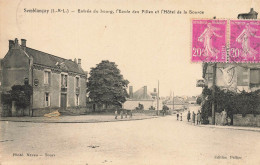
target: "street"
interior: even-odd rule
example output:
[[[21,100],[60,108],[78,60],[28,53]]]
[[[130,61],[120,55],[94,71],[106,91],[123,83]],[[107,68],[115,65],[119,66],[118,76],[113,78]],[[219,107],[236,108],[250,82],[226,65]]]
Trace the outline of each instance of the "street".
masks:
[[[13,122],[1,121],[0,124],[0,151],[1,155],[0,160],[0,164],[99,164],[260,164],[260,140],[259,132],[223,129],[194,126],[186,121],[186,116],[183,117],[183,121],[176,121],[176,115],[150,119],[132,121],[99,123],[43,123]]]

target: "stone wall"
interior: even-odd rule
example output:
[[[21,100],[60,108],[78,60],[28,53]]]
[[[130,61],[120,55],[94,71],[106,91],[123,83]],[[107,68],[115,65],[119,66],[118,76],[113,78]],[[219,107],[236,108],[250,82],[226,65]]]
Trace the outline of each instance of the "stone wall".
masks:
[[[41,117],[45,115],[46,114],[59,110],[59,107],[54,108],[56,107],[49,108],[51,107],[46,107],[48,108],[39,108],[31,110],[33,111],[33,117]]]
[[[33,107],[34,109],[39,108],[45,108],[45,92],[49,93],[50,97],[50,107],[60,107],[61,87],[61,73],[51,72],[50,77],[51,77],[50,84],[44,84],[44,70],[40,70],[34,69],[33,74],[34,79],[38,79],[39,83],[38,82],[38,86],[33,86]],[[68,75],[68,79],[67,92],[66,91],[67,97],[67,107],[75,107],[76,105],[76,93],[75,80],[75,76]],[[79,106],[84,107],[86,106],[86,79],[84,78],[80,78],[79,99]]]
[[[253,116],[255,115],[251,114],[248,114],[244,117],[243,118],[241,114],[236,114],[235,116],[234,114],[233,121],[233,125],[236,126],[247,126],[260,127],[260,115]]]
[[[45,108],[41,108],[33,109],[33,116],[35,117],[39,117],[44,116],[44,115],[58,110],[59,111],[61,115],[66,115],[70,116],[83,115],[87,114],[91,112],[91,110],[85,107],[69,107],[65,110],[62,110],[58,107],[49,107]]]
[[[251,114],[248,114],[244,117],[242,117],[242,114],[237,114],[233,115],[233,125],[236,126],[245,126],[260,127],[260,115],[253,116],[255,115]],[[215,121],[216,125],[220,125],[221,123],[221,117],[220,113],[216,113],[215,116]],[[212,123],[212,119],[213,118],[209,117],[209,123]]]

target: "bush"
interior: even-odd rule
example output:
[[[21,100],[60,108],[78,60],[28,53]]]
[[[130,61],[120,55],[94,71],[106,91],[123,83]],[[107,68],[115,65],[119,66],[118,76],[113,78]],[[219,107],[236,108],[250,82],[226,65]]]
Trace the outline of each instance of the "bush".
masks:
[[[3,93],[1,98],[2,98],[3,105],[4,104],[6,104],[11,106],[13,100],[14,102],[15,100],[17,108],[20,109],[25,108],[30,105],[30,98],[32,94],[32,87],[29,85],[14,85],[13,87],[12,85],[12,90],[8,91],[7,93]]]
[[[227,111],[228,117],[233,118],[233,114],[242,114],[243,117],[247,114],[252,114],[257,115],[255,114],[260,114],[260,109],[257,108],[260,107],[260,90],[254,91],[255,92],[250,92],[242,91],[241,93],[237,93],[230,91],[221,90],[220,88],[216,87],[215,92],[215,102],[216,108],[215,106],[216,111],[214,112],[219,112],[219,113],[225,109]],[[206,86],[203,90],[202,94],[204,99],[202,105],[202,116],[205,120],[209,117],[207,116],[212,116],[212,104],[214,100],[212,96],[212,89],[208,89]]]

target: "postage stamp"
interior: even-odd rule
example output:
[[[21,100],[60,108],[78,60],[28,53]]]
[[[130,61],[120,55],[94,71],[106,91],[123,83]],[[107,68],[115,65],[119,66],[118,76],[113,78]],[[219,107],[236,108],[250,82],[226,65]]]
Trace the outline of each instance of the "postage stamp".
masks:
[[[227,47],[227,20],[192,20],[192,41],[191,50],[192,58],[192,62],[226,62],[227,56],[226,45]]]
[[[260,62],[260,21],[258,20],[230,20],[230,51],[229,62]]]

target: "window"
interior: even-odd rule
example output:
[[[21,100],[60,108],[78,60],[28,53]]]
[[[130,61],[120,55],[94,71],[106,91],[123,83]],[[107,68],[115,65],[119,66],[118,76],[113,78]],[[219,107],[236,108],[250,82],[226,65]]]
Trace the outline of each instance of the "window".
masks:
[[[64,74],[61,74],[61,87],[63,87],[67,88],[67,78],[68,76]]]
[[[49,107],[50,105],[50,97],[49,93],[45,93],[45,107]]]
[[[48,71],[44,71],[44,84],[50,84],[50,72]]]
[[[76,88],[80,87],[79,77],[76,77]]]
[[[76,94],[76,106],[79,106],[79,94]]]
[[[251,69],[250,72],[250,83],[253,84],[259,84],[260,82],[260,70],[256,69]]]
[[[252,87],[256,87],[260,85],[260,70],[258,69],[250,69],[250,86]]]

